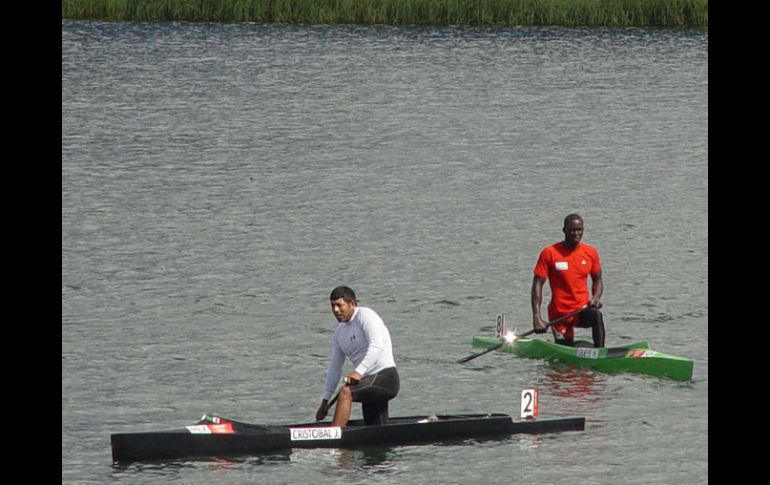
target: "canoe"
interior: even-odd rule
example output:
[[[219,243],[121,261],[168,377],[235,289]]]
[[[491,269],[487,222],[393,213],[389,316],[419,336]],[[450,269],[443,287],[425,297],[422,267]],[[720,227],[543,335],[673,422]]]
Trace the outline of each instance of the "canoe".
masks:
[[[586,366],[605,372],[623,372],[640,373],[683,381],[692,380],[693,361],[689,359],[651,350],[648,342],[642,341],[614,347],[594,348],[588,342],[578,342],[576,347],[565,346],[539,339],[520,338],[505,344],[499,350],[528,358],[536,358],[557,361],[573,365]],[[488,348],[499,344],[503,341],[497,337],[476,336],[472,342],[474,347]]]
[[[534,434],[569,431],[584,431],[585,417],[515,421],[511,415],[496,413],[487,414],[414,416],[390,418],[386,424],[365,426],[362,420],[353,420],[344,428],[331,426],[329,422],[288,425],[257,425],[240,422],[217,416],[205,415],[194,425],[175,430],[111,434],[112,457],[115,464],[141,461],[172,460],[201,457],[229,457],[241,455],[251,455],[293,448],[355,448],[360,446],[417,444],[466,439],[491,438],[520,433]]]

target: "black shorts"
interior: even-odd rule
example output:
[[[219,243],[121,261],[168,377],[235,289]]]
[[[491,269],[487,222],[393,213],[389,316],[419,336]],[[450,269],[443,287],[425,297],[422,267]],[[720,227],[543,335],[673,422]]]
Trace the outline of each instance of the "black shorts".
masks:
[[[588,328],[593,328],[592,335],[594,342],[594,347],[603,347],[605,339],[605,330],[602,313],[596,308],[588,308],[580,313],[573,327]],[[567,346],[574,346],[575,342],[574,338],[567,339],[561,338],[557,331],[553,330],[555,343]]]
[[[400,389],[400,380],[396,367],[392,367],[383,370],[378,373],[362,378],[358,384],[350,386],[350,389],[354,402],[361,402],[365,425],[378,424],[386,424],[388,417],[388,401],[396,397]]]

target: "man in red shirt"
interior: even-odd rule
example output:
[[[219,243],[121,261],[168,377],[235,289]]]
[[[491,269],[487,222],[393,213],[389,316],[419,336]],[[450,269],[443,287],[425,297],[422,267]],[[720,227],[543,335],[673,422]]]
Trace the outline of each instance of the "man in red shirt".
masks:
[[[575,311],[587,305],[586,309],[574,316],[552,326],[556,343],[570,346],[574,345],[574,327],[592,328],[593,343],[596,348],[604,346],[605,332],[602,314],[599,310],[603,305],[600,300],[603,292],[602,270],[599,255],[595,247],[582,242],[584,223],[582,217],[576,214],[570,214],[565,218],[563,230],[565,237],[564,241],[545,247],[541,252],[535,268],[531,291],[531,302],[533,317],[533,328],[536,333],[545,333],[548,325],[541,319],[542,290],[546,280],[549,280],[552,296],[548,308],[548,316],[551,321]],[[587,278],[590,274],[592,280],[591,293],[588,292]]]

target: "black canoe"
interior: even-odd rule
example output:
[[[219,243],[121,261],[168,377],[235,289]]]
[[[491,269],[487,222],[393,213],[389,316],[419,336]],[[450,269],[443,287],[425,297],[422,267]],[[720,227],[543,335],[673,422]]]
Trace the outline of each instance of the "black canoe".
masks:
[[[113,463],[123,463],[141,461],[170,460],[200,457],[223,457],[255,454],[293,448],[355,448],[360,446],[429,443],[458,439],[493,437],[521,433],[533,434],[566,431],[581,431],[585,429],[585,417],[538,420],[515,420],[508,414],[490,413],[484,414],[398,417],[389,419],[388,424],[364,426],[361,420],[353,420],[344,428],[334,427],[328,422],[287,425],[256,425],[239,422],[216,416],[204,415],[196,425],[174,430],[163,431],[111,434]]]

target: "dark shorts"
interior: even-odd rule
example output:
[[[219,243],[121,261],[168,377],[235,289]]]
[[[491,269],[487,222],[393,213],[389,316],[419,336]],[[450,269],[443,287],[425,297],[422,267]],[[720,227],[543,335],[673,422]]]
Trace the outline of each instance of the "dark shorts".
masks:
[[[605,330],[602,313],[596,308],[589,308],[581,312],[577,317],[573,317],[564,322],[568,338],[564,338],[558,332],[554,330],[555,343],[563,345],[572,346],[575,344],[573,330],[567,327],[593,328],[592,334],[594,342],[594,347],[603,347],[605,338]]]
[[[388,417],[388,401],[396,397],[400,389],[400,382],[399,375],[395,367],[391,367],[383,370],[378,373],[362,378],[359,383],[350,387],[354,402],[361,402],[365,425],[380,424],[386,424]]]

